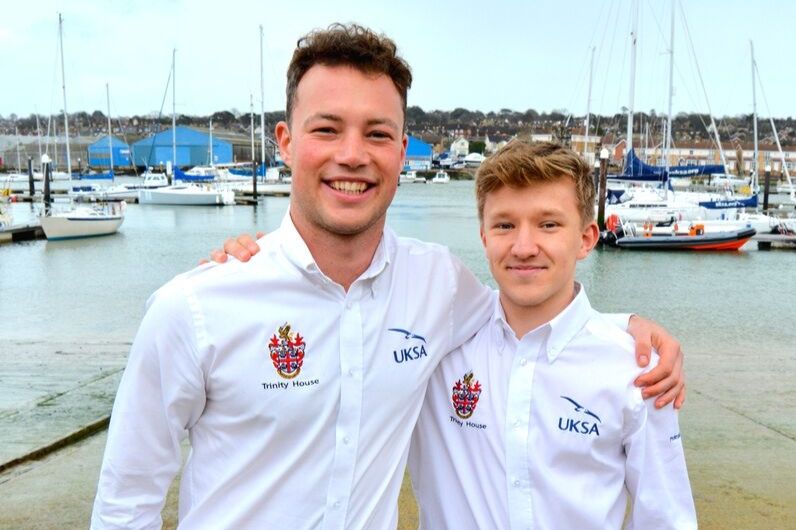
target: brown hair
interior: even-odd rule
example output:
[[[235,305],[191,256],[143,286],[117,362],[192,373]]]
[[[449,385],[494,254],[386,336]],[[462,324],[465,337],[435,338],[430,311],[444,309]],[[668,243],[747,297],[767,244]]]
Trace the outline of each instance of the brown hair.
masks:
[[[488,194],[504,186],[512,188],[522,188],[536,182],[549,182],[568,177],[574,181],[577,200],[582,222],[585,225],[594,219],[595,188],[591,168],[577,153],[558,144],[548,142],[534,143],[518,140],[513,140],[483,162],[476,174],[476,196],[479,220],[483,223],[483,213],[485,201]]]
[[[360,25],[334,23],[324,30],[314,30],[299,39],[287,72],[287,96],[286,119],[289,124],[296,101],[296,93],[299,82],[310,68],[318,64],[329,66],[349,66],[367,74],[381,74],[389,76],[401,96],[405,116],[408,90],[411,86],[412,76],[408,63],[397,54],[397,46],[392,40]]]

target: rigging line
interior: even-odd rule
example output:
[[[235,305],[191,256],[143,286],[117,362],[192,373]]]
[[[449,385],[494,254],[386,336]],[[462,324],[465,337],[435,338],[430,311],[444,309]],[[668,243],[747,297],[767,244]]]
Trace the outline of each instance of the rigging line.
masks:
[[[696,68],[701,87],[705,98],[709,115],[714,126],[715,138],[710,139],[719,151],[721,157],[722,163],[726,168],[726,162],[723,149],[720,143],[719,132],[714,120],[712,111],[709,100],[707,96],[707,92],[699,65],[692,39],[685,12],[682,2],[678,1],[680,8],[680,12],[685,32],[690,48]]]
[[[156,135],[161,131],[160,126],[160,121],[168,94],[169,87],[172,80],[172,76],[173,72],[172,68],[170,67],[169,73],[161,105],[156,122],[158,131],[153,135],[151,144],[147,159],[147,168],[149,167],[151,160],[155,142]]]
[[[599,44],[594,47],[596,47],[595,58],[595,63],[597,66],[597,71],[602,73],[603,76],[606,80],[609,76],[608,68],[602,69],[600,68],[606,41],[609,26],[608,21],[611,20],[611,15],[613,11],[615,3],[613,1],[609,4],[603,3],[603,7],[608,6],[605,20],[604,22],[601,18],[599,22],[601,24],[603,29]],[[597,95],[597,89],[596,85],[593,85],[595,96]],[[615,31],[616,24],[611,24]],[[605,93],[601,93],[601,98]]]
[[[583,85],[583,81],[585,66],[589,55],[585,54],[580,70],[576,79],[579,81],[575,84],[566,108],[569,109],[573,109],[576,96],[580,92]],[[567,114],[567,122],[573,115],[575,111],[569,110]],[[589,47],[589,54],[591,50]]]
[[[673,43],[669,42],[667,47],[667,39],[661,26],[660,20],[651,3],[651,0],[647,0],[649,10],[652,14],[652,18],[658,31],[658,41],[655,49],[660,49],[662,43],[665,51],[661,55],[668,55],[672,49]],[[668,81],[665,82],[661,79],[657,79],[653,86],[658,87],[663,87],[668,85]],[[663,70],[658,70],[656,75],[660,76],[663,74]],[[664,102],[668,99],[668,94],[663,94]],[[658,98],[653,96],[653,100]]]
[[[621,65],[618,79],[623,80],[625,79],[624,75],[624,71],[628,56],[628,50],[630,46],[626,45],[625,44],[623,52]],[[628,18],[624,42],[626,43],[631,42],[631,29],[633,25],[632,18],[632,13]],[[619,102],[622,90],[620,87],[616,94],[617,95],[614,107],[616,110],[621,106]]]
[[[769,118],[773,136],[779,152],[781,161],[781,173],[784,172],[788,183],[791,186],[790,197],[792,201],[796,202],[796,192],[793,188],[793,184],[785,157],[774,121],[773,115],[770,110],[761,77],[756,60],[753,63],[755,71],[757,74],[757,83],[760,87],[763,98]]]
[[[606,62],[608,63],[605,68],[601,69],[603,73],[603,86],[600,92],[599,107],[602,111],[607,90],[607,85],[608,81],[611,77],[610,72],[610,67],[611,59],[613,56],[613,50],[616,39],[618,24],[611,24],[613,31],[610,46],[607,56]],[[602,57],[605,49],[603,38],[603,41],[598,49],[598,58],[597,63],[601,64]],[[612,16],[614,7],[616,4],[612,1],[608,15],[609,19],[616,18]],[[604,39],[607,35],[607,22],[606,24],[606,31],[604,35]]]

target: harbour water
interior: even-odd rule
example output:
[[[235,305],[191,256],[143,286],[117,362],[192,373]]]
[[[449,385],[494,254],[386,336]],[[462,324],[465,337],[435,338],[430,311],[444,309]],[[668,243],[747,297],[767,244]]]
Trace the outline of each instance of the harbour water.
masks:
[[[604,311],[635,312],[658,320],[681,339],[686,356],[689,395],[680,419],[702,528],[739,527],[792,528],[796,527],[796,402],[796,284],[794,251],[758,251],[753,242],[738,253],[637,252],[607,249],[597,250],[578,267],[578,274],[595,306]],[[129,206],[125,222],[117,235],[93,239],[54,242],[36,241],[0,246],[0,334],[4,356],[27,355],[34,349],[41,358],[42,373],[51,368],[47,353],[71,344],[98,358],[107,355],[118,365],[134,335],[150,293],[178,273],[190,268],[231,235],[276,228],[287,210],[289,198],[267,198],[258,206],[199,207]],[[389,225],[399,234],[447,244],[484,281],[490,282],[479,239],[472,182],[453,182],[447,185],[402,184],[389,211]],[[0,412],[23,397],[10,394],[0,382]],[[16,204],[15,217],[28,216],[30,205]]]

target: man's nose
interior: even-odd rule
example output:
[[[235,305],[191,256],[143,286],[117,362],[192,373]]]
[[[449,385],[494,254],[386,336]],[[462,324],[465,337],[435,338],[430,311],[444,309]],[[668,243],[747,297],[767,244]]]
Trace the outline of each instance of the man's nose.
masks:
[[[539,252],[539,248],[537,238],[534,230],[530,227],[524,226],[519,226],[516,232],[516,238],[513,243],[511,251],[514,256],[518,258],[524,259],[536,256]]]
[[[358,133],[352,131],[347,133],[342,136],[335,157],[335,162],[341,165],[354,168],[364,166],[368,161],[368,153],[366,148],[365,139]]]

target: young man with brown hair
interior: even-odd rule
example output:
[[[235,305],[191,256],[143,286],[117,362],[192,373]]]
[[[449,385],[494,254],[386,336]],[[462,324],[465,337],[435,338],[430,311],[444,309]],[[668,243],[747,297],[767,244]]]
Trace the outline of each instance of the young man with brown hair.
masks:
[[[431,379],[410,448],[409,465],[423,528],[562,528],[595,529],[622,528],[630,493],[629,528],[697,528],[676,413],[672,405],[657,411],[631,383],[640,371],[632,359],[633,339],[591,308],[583,286],[575,281],[575,264],[587,256],[598,240],[598,228],[594,220],[595,189],[589,166],[574,152],[552,143],[531,144],[515,140],[481,164],[475,181],[482,242],[500,293],[490,321],[473,338],[442,360]]]
[[[300,39],[288,72],[288,121],[277,124],[276,139],[293,179],[290,209],[279,228],[261,240],[262,250],[248,262],[200,268],[175,278],[155,293],[136,337],[114,406],[92,520],[92,529],[158,528],[166,490],[180,466],[180,441],[188,434],[192,448],[181,477],[179,517],[181,529],[310,528],[395,528],[396,506],[412,432],[431,374],[443,356],[465,342],[488,320],[493,296],[445,247],[395,236],[385,225],[386,211],[395,193],[406,150],[405,109],[411,74],[392,41],[357,25],[335,25]],[[682,389],[679,346],[670,340],[669,368],[645,381],[670,401]],[[650,341],[649,326],[640,333],[641,342]]]

